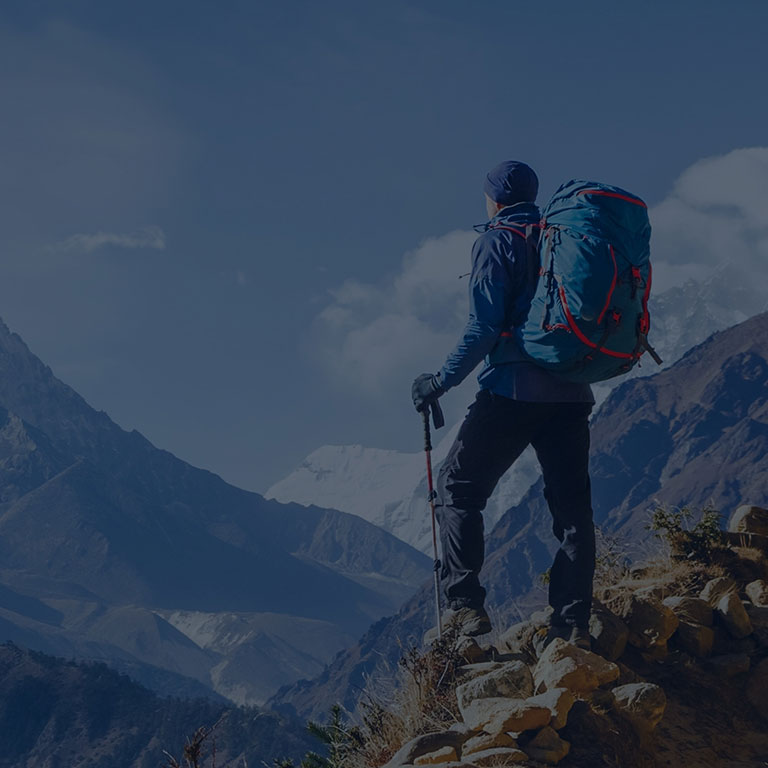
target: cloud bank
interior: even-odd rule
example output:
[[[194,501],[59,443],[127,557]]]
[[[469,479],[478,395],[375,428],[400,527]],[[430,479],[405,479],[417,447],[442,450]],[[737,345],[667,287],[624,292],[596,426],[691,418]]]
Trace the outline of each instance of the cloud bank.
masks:
[[[399,270],[394,276],[377,284],[348,280],[331,292],[331,301],[316,318],[315,329],[322,364],[332,379],[349,382],[375,396],[381,396],[395,386],[401,390],[403,379],[421,372],[438,368],[465,321],[468,308],[467,279],[459,277],[470,270],[470,249],[476,236],[474,232],[456,231],[424,242],[415,250],[406,254]]]
[[[768,148],[757,147],[735,150],[725,155],[703,159],[685,170],[675,183],[669,196],[650,211],[653,234],[651,240],[656,290],[663,290],[681,283],[687,278],[704,279],[726,265],[734,267],[737,275],[764,281],[768,276]]]
[[[405,255],[396,274],[375,284],[349,280],[331,292],[330,300],[316,318],[315,333],[325,372],[341,385],[363,392],[365,397],[381,397],[392,391],[402,400],[403,381],[410,381],[418,372],[438,369],[458,338],[468,313],[467,280],[457,278],[470,269],[470,248],[476,236],[475,232],[457,231],[424,241],[417,249]],[[733,280],[757,281],[764,285],[768,279],[768,148],[737,149],[727,154],[698,161],[679,176],[667,198],[650,210],[655,295],[691,280],[705,281],[726,265]]]
[[[55,245],[53,250],[60,252],[77,252],[90,253],[106,246],[111,246],[126,249],[142,249],[165,250],[166,240],[164,231],[158,227],[148,227],[140,231],[129,234],[98,232],[91,234],[76,234]]]

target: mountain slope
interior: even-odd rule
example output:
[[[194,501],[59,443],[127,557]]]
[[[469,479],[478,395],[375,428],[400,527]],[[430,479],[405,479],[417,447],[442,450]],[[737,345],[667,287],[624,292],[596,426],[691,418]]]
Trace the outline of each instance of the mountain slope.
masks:
[[[314,746],[298,723],[259,710],[233,710],[206,700],[183,701],[176,699],[161,699],[146,689],[101,665],[82,665],[24,650],[12,645],[1,645],[0,652],[0,768],[75,766],[82,768],[154,768],[164,762],[163,750],[178,755],[186,741],[199,727],[222,722],[215,732],[218,764],[243,764],[244,759],[253,765],[282,756],[297,758]]]
[[[137,432],[128,433],[92,408],[30,353],[19,337],[0,324],[0,583],[23,601],[38,601],[58,614],[58,621],[8,607],[1,616],[7,637],[27,638],[33,647],[142,666],[148,678],[161,679],[156,670],[189,675],[209,685],[226,676],[243,675],[238,702],[262,700],[267,694],[261,679],[267,677],[277,683],[315,672],[330,656],[377,618],[396,609],[428,575],[429,560],[389,534],[356,517],[337,511],[280,504],[230,486],[214,474],[198,469],[153,446]],[[246,664],[234,662],[244,654],[232,647],[225,653],[200,646],[163,618],[178,611],[219,614],[222,632],[232,613],[246,617],[253,632],[242,641],[262,650]],[[322,622],[326,639],[314,653],[297,652],[284,625],[280,636],[267,630],[272,613],[294,618],[297,631],[305,620]],[[196,647],[195,653],[182,651],[185,641]],[[204,666],[180,662],[187,655]],[[83,620],[103,613],[109,620]]]
[[[593,418],[591,466],[595,520],[599,525],[638,548],[649,534],[645,529],[650,509],[659,501],[673,505],[713,505],[728,515],[736,504],[751,500],[758,504],[768,499],[768,312],[711,337],[668,369],[650,377],[629,380],[615,389]],[[547,598],[538,578],[550,566],[554,543],[549,515],[538,482],[519,503],[508,511],[487,538],[483,580],[489,590],[488,605],[501,622],[513,619]],[[406,603],[396,617],[385,618],[369,629],[357,646],[339,655],[316,681],[302,682],[281,691],[271,704],[306,715],[322,713],[335,698],[354,708],[361,681],[369,674],[386,674],[387,665],[395,664],[403,646],[418,641],[433,621],[433,597],[428,586]]]

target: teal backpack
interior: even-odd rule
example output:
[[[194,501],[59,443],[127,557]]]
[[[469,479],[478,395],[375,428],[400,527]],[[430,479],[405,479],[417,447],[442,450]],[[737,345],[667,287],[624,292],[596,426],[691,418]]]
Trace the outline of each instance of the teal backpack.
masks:
[[[647,340],[650,327],[648,301],[651,287],[650,238],[651,229],[645,203],[639,198],[618,188],[594,182],[575,180],[561,186],[544,210],[539,245],[540,268],[539,279],[527,319],[516,331],[520,348],[528,359],[570,381],[594,383],[629,372],[647,350],[658,365],[662,362]]]

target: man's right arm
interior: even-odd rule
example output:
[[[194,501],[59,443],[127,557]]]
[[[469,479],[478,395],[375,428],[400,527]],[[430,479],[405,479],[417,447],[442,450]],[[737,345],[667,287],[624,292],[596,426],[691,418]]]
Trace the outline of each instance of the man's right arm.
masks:
[[[438,376],[445,391],[461,383],[492,350],[505,326],[509,300],[513,287],[510,283],[511,261],[508,244],[498,232],[488,232],[475,241],[472,254],[473,264],[469,287],[470,309],[469,317],[458,343],[447,359]]]

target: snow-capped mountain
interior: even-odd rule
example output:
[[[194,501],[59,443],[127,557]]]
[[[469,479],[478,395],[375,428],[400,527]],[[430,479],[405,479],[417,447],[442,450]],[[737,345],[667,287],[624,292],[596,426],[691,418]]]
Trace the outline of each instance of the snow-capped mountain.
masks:
[[[425,454],[382,450],[354,445],[350,446],[324,446],[308,456],[299,468],[269,489],[265,496],[278,501],[289,500],[301,504],[332,508],[360,516],[427,554],[432,554],[431,518],[428,510]],[[501,481],[485,511],[486,526],[490,529],[509,507],[517,504],[538,475],[538,466],[532,451],[527,451]],[[435,468],[444,459],[461,425],[455,424],[435,446],[432,456]]]
[[[285,503],[290,502],[336,509],[357,515],[389,532],[427,554],[432,554],[431,524],[427,506],[425,458],[423,453],[409,453],[350,445],[344,446],[323,446],[309,455],[296,470],[272,486],[265,496]],[[768,307],[763,290],[732,266],[725,266],[706,280],[688,282],[663,292],[651,299],[652,330],[650,339],[664,360],[665,368],[677,361],[686,351],[718,331],[740,323]],[[484,514],[487,531],[492,528],[509,508],[515,506],[540,475],[534,452],[529,449],[502,479],[489,502]],[[436,469],[447,453],[459,428],[456,423],[435,446],[433,459]],[[594,387],[597,403],[602,402],[615,387],[628,377],[621,377]],[[649,359],[633,370],[629,377],[648,376],[660,369]]]

